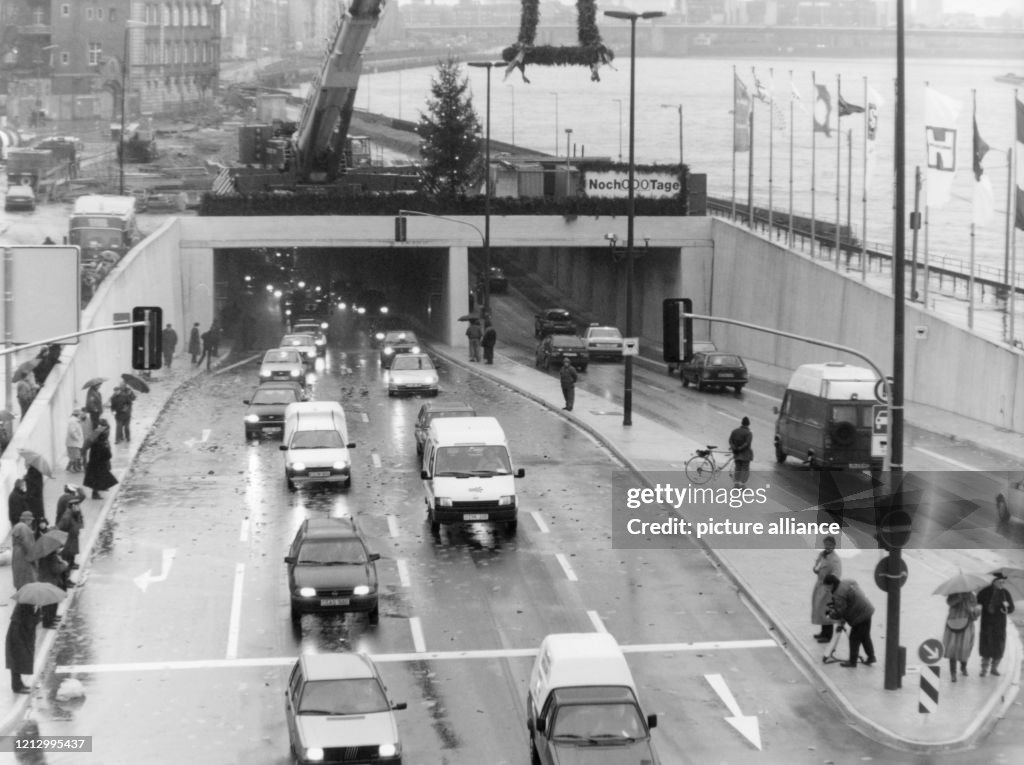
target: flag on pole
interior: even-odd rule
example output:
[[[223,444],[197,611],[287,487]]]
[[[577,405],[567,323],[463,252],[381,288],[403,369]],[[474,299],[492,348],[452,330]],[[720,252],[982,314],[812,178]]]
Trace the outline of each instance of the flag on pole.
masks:
[[[975,115],[973,122],[973,169],[975,180],[973,200],[973,216],[972,221],[979,226],[983,226],[989,223],[994,213],[994,196],[989,177],[984,174],[982,162],[990,147],[980,136]]]
[[[838,117],[843,117],[852,114],[862,113],[865,111],[864,107],[847,102],[840,92],[838,95]]]
[[[755,96],[764,103],[770,104],[772,101],[772,95],[769,88],[765,86],[761,80],[756,76],[756,71],[752,66],[752,73],[754,80]]]
[[[735,95],[734,106],[734,152],[749,152],[751,138],[750,131],[751,97],[747,87],[738,76],[734,76],[734,91]]]
[[[879,116],[879,112],[884,105],[884,99],[875,89],[869,86],[867,90],[866,111],[866,154],[865,191],[869,190],[877,162],[877,156]]]
[[[807,109],[803,102],[801,95],[791,77],[790,86],[791,84],[791,102],[796,104],[805,115],[808,113]]]
[[[934,208],[947,204],[951,196],[951,189],[957,168],[957,132],[956,123],[962,104],[926,86],[925,123],[927,163],[927,205]]]
[[[828,138],[831,134],[831,129],[829,124],[832,110],[831,103],[831,98],[826,86],[819,84],[815,84],[816,91],[813,116],[814,124],[814,132],[823,132]]]
[[[1016,124],[1016,140],[1014,150],[1016,170],[1015,206],[1015,227],[1024,231],[1024,184],[1024,146],[1024,102],[1016,98],[1015,102]]]

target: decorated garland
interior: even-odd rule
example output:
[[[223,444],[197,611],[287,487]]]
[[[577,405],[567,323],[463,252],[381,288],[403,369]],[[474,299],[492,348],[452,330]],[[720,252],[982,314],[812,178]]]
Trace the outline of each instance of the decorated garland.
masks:
[[[577,0],[578,46],[538,46],[534,45],[539,17],[539,0],[521,0],[521,23],[517,42],[503,50],[502,57],[507,64],[506,77],[514,69],[519,69],[525,82],[530,83],[525,74],[525,64],[572,66],[577,65],[591,67],[591,80],[599,81],[599,66],[610,64],[615,54],[604,45],[596,23],[596,0]]]

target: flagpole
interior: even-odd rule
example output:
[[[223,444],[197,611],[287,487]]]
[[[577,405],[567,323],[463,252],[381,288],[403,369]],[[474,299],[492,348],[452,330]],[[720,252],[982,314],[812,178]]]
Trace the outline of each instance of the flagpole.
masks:
[[[840,267],[840,259],[841,197],[841,139],[842,135],[841,126],[842,107],[841,86],[841,75],[837,74],[837,105],[836,109],[837,119],[836,132],[837,136],[836,143],[836,197],[835,249],[835,266],[838,271]]]
[[[811,176],[811,209],[810,232],[810,257],[813,259],[815,255],[816,233],[816,141],[816,128],[814,124],[814,111],[812,106],[812,153]],[[816,74],[812,70],[812,103],[816,105],[817,101]]]
[[[769,74],[771,91],[769,93],[770,98],[769,105],[770,112],[769,131],[769,166],[768,189],[768,231],[770,239],[774,240],[773,217],[773,157],[774,135],[774,114],[775,110],[774,97],[774,79],[773,68],[769,68]]]
[[[749,100],[750,107],[749,116],[749,133],[748,178],[747,188],[748,198],[748,226],[752,231],[754,228],[754,218],[753,185],[754,165],[755,143],[754,124],[755,106],[755,99],[752,95]]]
[[[969,268],[968,281],[968,308],[967,319],[968,329],[973,329],[974,323],[974,284],[975,262],[975,219],[976,212],[973,207],[977,203],[972,203],[972,216],[970,230]],[[976,89],[971,89],[972,103],[972,155],[976,164],[977,158],[975,153],[974,138],[977,132],[976,121]],[[976,177],[975,183],[979,182]]]
[[[930,275],[929,266],[929,221],[930,205],[929,186],[926,181],[925,188],[925,199],[923,223],[923,281],[922,306],[926,311],[928,308],[928,302]],[[925,81],[926,92],[930,86],[928,81]],[[916,274],[916,263],[914,267]]]
[[[871,111],[868,96],[867,76],[863,77],[864,92],[863,103],[865,107],[864,114],[863,137],[862,182],[862,214],[861,249],[860,260],[862,281],[866,281],[867,266],[866,259],[867,224],[867,195],[868,173],[867,148],[868,123],[869,115]]]
[[[734,222],[736,218],[736,120],[737,90],[736,86],[737,82],[736,67],[734,64],[732,68],[733,76],[733,117],[732,121],[733,125],[732,158],[732,192],[731,215]]]
[[[1012,145],[1007,151],[1007,190],[1006,195],[1007,212],[1004,236],[1004,276],[1007,287],[1007,292],[1005,304],[1004,325],[1004,340],[1012,344],[1012,325],[1014,284],[1011,277],[1010,252],[1011,233],[1014,218],[1013,201],[1013,150]]]
[[[791,250],[794,246],[793,223],[793,167],[794,117],[794,89],[792,81],[792,70],[789,70],[790,83],[791,87],[790,89],[789,112],[790,116],[789,155],[789,207],[788,234],[787,245]]]

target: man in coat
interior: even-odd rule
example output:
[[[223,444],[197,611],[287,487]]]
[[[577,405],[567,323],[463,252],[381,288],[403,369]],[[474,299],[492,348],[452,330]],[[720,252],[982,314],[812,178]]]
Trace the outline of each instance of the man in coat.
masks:
[[[202,351],[200,330],[198,321],[193,326],[190,332],[189,343],[188,350],[191,356],[191,361],[193,365],[197,365]]]
[[[484,359],[486,364],[493,364],[494,350],[496,342],[496,331],[491,321],[486,319],[485,327],[481,341],[481,346],[483,350]]]
[[[114,415],[116,427],[115,442],[130,441],[130,426],[133,404],[136,398],[134,393],[127,384],[123,383],[116,388],[110,400],[110,408]]]
[[[93,430],[97,427],[104,410],[102,395],[99,390],[99,386],[103,383],[98,383],[87,389],[84,409],[89,415]]]
[[[80,534],[84,527],[84,519],[81,509],[81,503],[85,496],[85,492],[79,488],[69,486],[65,488],[71,491],[62,496],[62,500],[66,499],[66,505],[62,513],[59,507],[56,522],[56,528],[68,534],[65,545],[60,555],[71,570],[79,569],[76,558],[80,551]]]
[[[477,363],[480,359],[479,348],[480,350],[480,343],[483,333],[478,321],[471,320],[465,333],[469,341],[469,360]]]
[[[752,443],[752,433],[749,427],[750,421],[748,417],[744,416],[741,421],[741,426],[733,430],[729,437],[729,445],[734,457],[734,488],[744,488],[749,479],[750,471],[750,464],[753,458]]]
[[[567,411],[572,411],[574,406],[575,386],[578,379],[578,374],[568,358],[563,358],[563,364],[559,371],[560,383],[565,403],[564,409]]]
[[[992,675],[999,676],[998,665],[1005,651],[1007,623],[1007,615],[1014,612],[1015,606],[1013,598],[1005,587],[1006,575],[996,572],[992,583],[979,591],[977,595],[977,602],[981,609],[979,635],[979,653],[981,657],[981,676],[985,676],[990,671]]]
[[[863,662],[872,666],[876,661],[873,643],[870,635],[871,621],[874,611],[874,607],[867,598],[854,580],[845,579],[841,580],[833,574],[825,577],[824,584],[830,588],[832,593],[832,605],[831,610],[835,618],[848,624],[850,628],[849,637],[849,659],[840,666],[852,668],[857,666],[861,646],[863,646],[868,657]]]
[[[26,486],[24,478],[17,478],[14,487],[9,495],[8,502],[9,518],[11,529],[19,522],[23,512],[28,511],[31,513],[31,509],[29,505]]]
[[[36,529],[40,521],[45,519],[44,480],[43,474],[35,467],[31,465],[26,469],[24,478],[26,489],[26,498],[28,505],[28,509],[34,514]]]
[[[171,323],[168,323],[162,332],[162,349],[164,366],[168,369],[170,369],[178,340],[178,336]]]
[[[34,662],[36,638],[36,627],[38,619],[36,607],[29,604],[16,604],[13,609],[5,643],[6,666],[10,671],[12,692],[20,694],[28,694],[31,689],[23,683],[22,675],[32,675],[34,671]]]
[[[15,525],[11,533],[12,551],[12,575],[15,592],[25,584],[37,581],[37,571],[34,562],[34,555],[36,538],[33,528],[34,517],[30,510],[26,510],[21,514],[19,522]]]

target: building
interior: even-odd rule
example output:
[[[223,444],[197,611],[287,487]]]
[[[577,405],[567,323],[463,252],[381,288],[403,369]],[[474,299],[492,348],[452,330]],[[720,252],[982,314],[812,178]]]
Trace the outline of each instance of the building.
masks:
[[[0,0],[0,92],[8,120],[24,126],[36,122],[41,112],[51,119],[118,119],[123,86],[126,92],[127,114],[186,115],[198,111],[217,86],[220,55],[220,0],[170,0],[163,2],[133,0]]]

